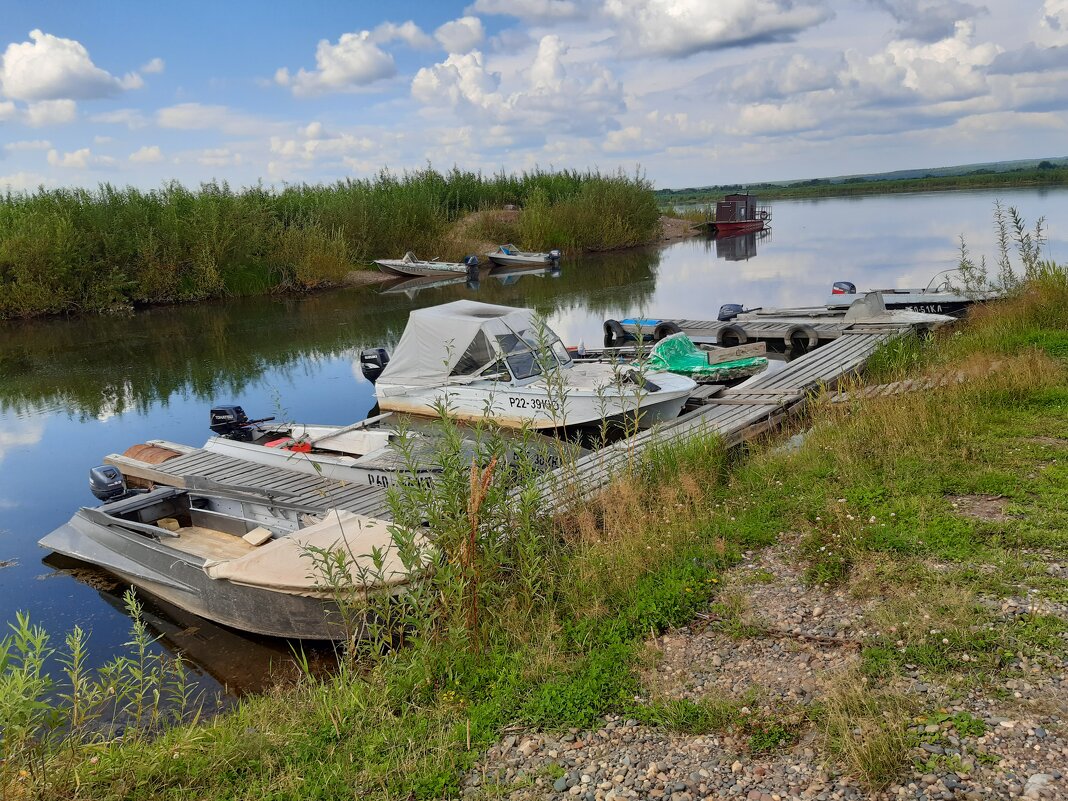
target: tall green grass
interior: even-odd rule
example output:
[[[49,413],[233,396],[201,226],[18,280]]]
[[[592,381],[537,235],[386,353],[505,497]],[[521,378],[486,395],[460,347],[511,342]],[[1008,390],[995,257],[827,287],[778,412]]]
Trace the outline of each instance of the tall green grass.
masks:
[[[0,318],[113,310],[144,304],[184,302],[222,296],[333,285],[357,265],[412,250],[425,257],[459,258],[484,243],[451,234],[455,223],[470,213],[512,205],[519,209],[513,229],[521,247],[607,250],[648,242],[657,235],[658,213],[650,183],[641,175],[569,171],[485,175],[456,169],[444,174],[429,168],[399,175],[383,171],[372,179],[343,181],[332,185],[295,185],[277,191],[258,186],[235,190],[225,183],[208,183],[193,191],[174,181],[152,192],[103,184],[97,190],[61,189],[0,195]]]

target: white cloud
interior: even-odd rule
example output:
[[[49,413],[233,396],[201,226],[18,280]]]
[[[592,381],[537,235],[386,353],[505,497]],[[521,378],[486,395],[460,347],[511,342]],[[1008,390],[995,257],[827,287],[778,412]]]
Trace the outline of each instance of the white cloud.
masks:
[[[38,173],[21,171],[7,175],[0,175],[0,191],[9,191],[17,192],[34,190],[40,186],[47,186],[53,183],[52,179]],[[3,440],[4,433],[0,430],[0,461],[3,457],[4,444]]]
[[[831,18],[833,14],[823,0],[723,0],[713,3],[702,0],[605,0],[603,12],[616,27],[625,50],[637,55],[681,57],[699,52],[771,42],[791,41],[800,33]]]
[[[524,21],[533,23],[580,18],[587,14],[586,3],[570,0],[476,0],[466,11],[491,15],[506,15],[515,17]]]
[[[132,130],[142,128],[148,125],[148,120],[142,112],[134,109],[121,109],[113,111],[100,113],[90,116],[90,120],[94,122],[123,125]]]
[[[208,105],[190,102],[159,109],[156,114],[156,123],[163,128],[186,130],[218,130],[226,134],[255,136],[264,134],[271,124],[261,119],[235,111],[224,105]]]
[[[41,127],[71,123],[77,116],[77,108],[74,100],[65,99],[45,100],[28,104],[25,113],[25,122],[32,127]]]
[[[743,107],[732,128],[740,135],[774,135],[812,129],[819,125],[819,118],[811,108],[795,103],[777,104],[754,104]]]
[[[413,48],[431,48],[434,44],[434,40],[412,21],[409,20],[399,25],[391,22],[385,22],[376,27],[371,33],[371,41],[380,44],[385,44],[395,41],[401,41]]]
[[[162,58],[156,57],[140,67],[140,72],[146,74],[158,74],[163,72],[165,68],[165,63]]]
[[[730,82],[731,93],[738,99],[756,101],[794,97],[801,94],[833,88],[839,84],[838,74],[845,67],[841,56],[817,59],[803,53],[795,53],[786,58],[781,57],[763,60],[751,64]]]
[[[419,48],[431,46],[434,42],[414,22],[408,21],[399,25],[389,22],[381,24],[372,31],[366,30],[342,34],[335,45],[326,39],[319,40],[315,55],[316,67],[313,71],[300,68],[294,75],[285,67],[277,69],[274,79],[277,84],[291,89],[295,96],[308,96],[327,93],[356,91],[371,84],[395,76],[397,69],[393,56],[379,46],[395,41],[402,41],[410,46]]]
[[[23,140],[11,142],[3,146],[5,150],[14,152],[43,150],[49,150],[52,146],[48,140],[37,139],[35,140]]]
[[[18,114],[18,110],[13,102],[7,101],[0,101],[0,122],[14,119]]]
[[[909,38],[927,42],[934,42],[953,35],[957,22],[969,20],[984,12],[985,8],[960,0],[873,0],[874,4],[890,13],[900,25],[898,33],[898,38]]]
[[[434,33],[435,38],[448,53],[465,53],[473,49],[484,40],[484,31],[482,23],[478,17],[470,16],[465,16],[458,19],[447,22],[436,29]]]
[[[0,430],[0,461],[2,461],[9,451],[20,447],[37,445],[41,440],[44,433],[44,423],[40,420],[28,421],[20,423],[16,420],[16,424],[12,426],[5,426],[5,430]],[[4,184],[7,179],[0,176],[0,185]]]
[[[597,134],[618,127],[614,116],[625,109],[622,86],[609,70],[594,62],[565,59],[569,49],[557,35],[546,35],[540,40],[537,51],[529,67],[513,77],[509,91],[502,89],[502,75],[486,68],[483,54],[477,50],[464,54],[450,54],[444,62],[419,70],[412,82],[412,97],[429,106],[450,108],[461,116],[472,112],[484,122],[507,126],[529,138],[544,141],[549,134],[579,133],[585,135]]]
[[[128,76],[124,79],[117,78],[93,63],[86,48],[75,40],[58,37],[35,29],[29,33],[30,41],[9,44],[0,60],[0,87],[5,95],[16,100],[33,101],[100,98],[119,93],[133,80],[140,81],[139,77]]]
[[[61,154],[55,149],[48,150],[47,162],[53,167],[74,169],[103,168],[112,167],[116,165],[115,159],[110,157],[93,155],[89,148],[82,148],[77,150]]]
[[[162,161],[163,157],[159,146],[144,146],[130,154],[128,158],[130,162],[139,163],[153,163]]]
[[[215,167],[240,165],[243,161],[242,154],[231,151],[229,148],[208,148],[199,152],[195,159],[202,165]]]

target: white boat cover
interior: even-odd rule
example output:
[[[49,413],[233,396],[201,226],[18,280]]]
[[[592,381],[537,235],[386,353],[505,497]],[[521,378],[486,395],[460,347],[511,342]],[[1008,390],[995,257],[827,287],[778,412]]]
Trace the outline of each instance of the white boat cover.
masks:
[[[405,583],[410,577],[401,560],[387,521],[355,514],[344,510],[329,510],[323,521],[274,540],[241,557],[205,562],[204,571],[211,579],[225,579],[237,584],[302,594],[316,594],[323,589],[323,579],[315,574],[315,563],[308,555],[308,547],[329,551],[342,550],[349,555],[348,569],[354,588],[363,589],[387,587]],[[372,555],[375,549],[382,555],[381,570],[376,569]],[[429,552],[424,539],[417,542],[424,550],[424,558]]]
[[[535,326],[534,313],[531,309],[516,308],[464,300],[460,300],[448,304],[412,311],[402,336],[388,364],[379,377],[377,383],[413,386],[433,387],[446,385],[454,368],[479,334],[483,332],[491,344],[495,336],[528,330]]]

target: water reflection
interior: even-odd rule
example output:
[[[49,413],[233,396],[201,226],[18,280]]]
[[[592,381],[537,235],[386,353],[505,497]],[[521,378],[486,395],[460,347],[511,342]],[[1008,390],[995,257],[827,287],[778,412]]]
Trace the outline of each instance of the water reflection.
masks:
[[[772,228],[765,228],[760,231],[730,236],[717,236],[710,240],[714,243],[716,257],[728,261],[747,261],[756,256],[758,251],[758,242],[770,241]]]

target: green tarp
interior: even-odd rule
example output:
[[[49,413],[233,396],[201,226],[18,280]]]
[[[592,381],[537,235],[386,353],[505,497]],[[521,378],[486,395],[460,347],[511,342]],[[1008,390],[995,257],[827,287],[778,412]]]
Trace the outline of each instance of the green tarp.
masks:
[[[730,380],[756,374],[767,367],[767,359],[763,356],[746,358],[710,365],[707,352],[697,348],[685,333],[677,333],[664,338],[651,349],[647,364],[648,368],[655,370],[664,370],[688,376],[700,383],[707,383]]]

